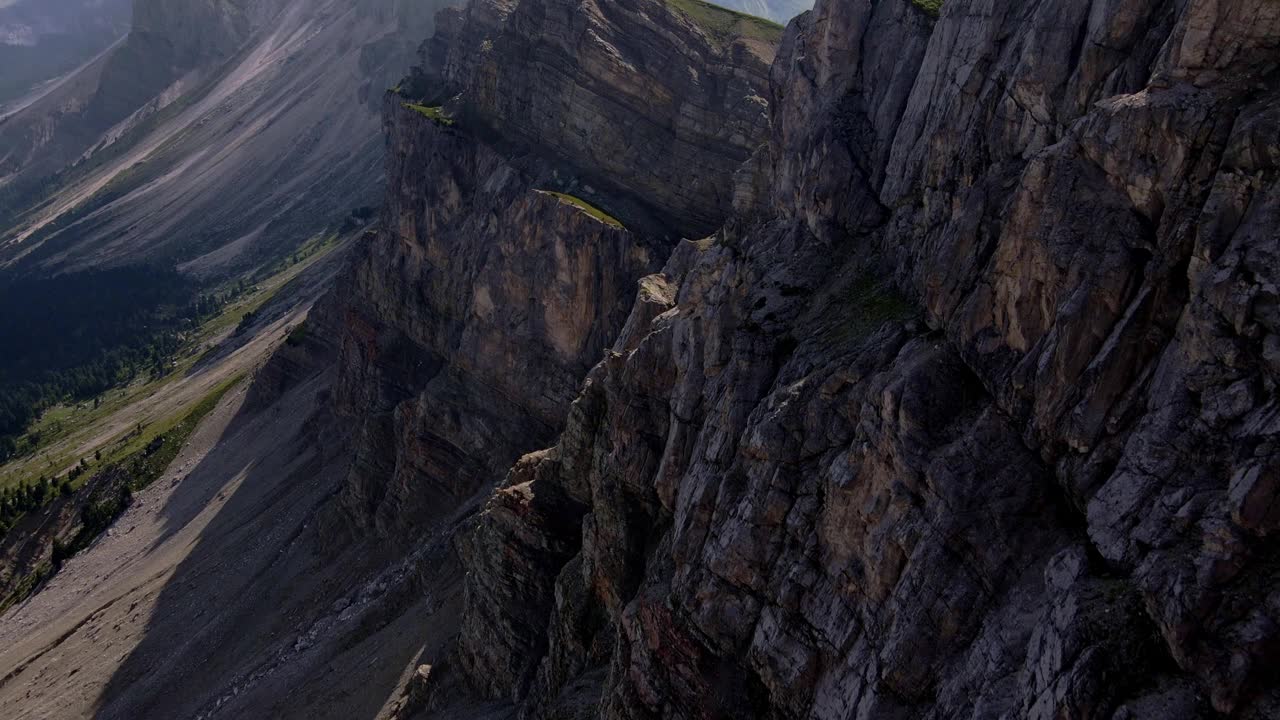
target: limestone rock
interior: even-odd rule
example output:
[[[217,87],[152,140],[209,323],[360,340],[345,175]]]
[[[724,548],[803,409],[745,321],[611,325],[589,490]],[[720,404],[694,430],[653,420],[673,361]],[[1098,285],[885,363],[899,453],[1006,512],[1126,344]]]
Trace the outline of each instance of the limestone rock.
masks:
[[[790,24],[773,52],[738,37],[727,43],[653,1],[476,0],[443,16],[407,98],[439,104],[451,126],[388,99],[390,190],[384,225],[326,312],[343,337],[337,407],[357,428],[356,469],[341,500],[351,524],[391,532],[419,523],[452,534],[467,574],[463,616],[452,652],[425,659],[448,687],[425,715],[466,718],[477,703],[525,718],[855,718],[1272,717],[1280,706],[1280,579],[1276,565],[1280,226],[1280,7],[1270,0],[946,2],[938,18],[908,0],[825,0]],[[580,190],[636,231],[618,229],[535,189]]]
[[[467,543],[468,616],[520,629],[518,672],[495,674],[474,663],[501,639],[463,632],[457,652],[478,694],[513,701],[528,717],[570,717],[586,691],[600,718],[869,718],[974,717],[1267,717],[1278,705],[1273,666],[1280,655],[1275,554],[1276,365],[1277,134],[1280,10],[1267,2],[947,3],[936,22],[907,2],[826,1],[790,24],[772,68],[770,150],[747,167],[768,179],[738,182],[740,217],[663,272],[660,294],[646,285],[622,343],[593,370],[559,443],[499,492],[566,499],[567,513],[514,512],[492,500]],[[558,538],[511,556],[509,538]]]

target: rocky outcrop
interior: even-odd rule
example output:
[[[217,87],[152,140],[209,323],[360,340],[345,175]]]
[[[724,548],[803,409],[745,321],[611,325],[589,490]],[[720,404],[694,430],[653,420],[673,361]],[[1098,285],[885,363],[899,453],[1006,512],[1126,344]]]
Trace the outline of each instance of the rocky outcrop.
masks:
[[[627,327],[586,381],[557,444],[521,460],[459,545],[469,573],[461,638],[431,675],[540,718],[1246,717],[1280,713],[1277,551],[1277,245],[1280,10],[1266,0],[985,3],[951,0],[936,20],[910,2],[830,0],[790,24],[772,71],[772,140],[738,184],[738,215],[710,240],[680,245],[661,274],[647,279]]]
[[[432,518],[432,508],[451,508],[497,476],[537,438],[550,440],[581,378],[626,316],[634,280],[655,266],[658,254],[629,232],[600,221],[549,194],[538,192],[497,154],[466,136],[402,106],[399,96],[391,95],[387,107],[391,188],[384,216],[386,230],[368,243],[338,295],[362,301],[340,309],[344,331],[336,402],[363,427],[354,480],[346,500],[355,518],[370,518],[386,531]]]
[[[492,487],[522,454],[553,443],[582,379],[621,329],[630,312],[636,280],[659,269],[669,250],[668,228],[654,233],[643,184],[619,182],[609,194],[592,191],[583,178],[607,177],[603,156],[585,154],[591,139],[578,127],[548,121],[517,133],[509,115],[518,85],[541,74],[538,89],[544,100],[615,115],[648,91],[670,99],[651,120],[639,115],[627,125],[645,125],[642,136],[597,123],[596,142],[604,149],[638,161],[648,139],[648,150],[682,147],[683,159],[702,174],[672,188],[693,197],[702,185],[728,188],[734,166],[764,139],[767,125],[763,105],[767,66],[759,55],[714,47],[681,16],[653,1],[606,21],[601,9],[585,4],[574,37],[630,37],[628,66],[613,65],[631,84],[603,83],[603,57],[553,44],[538,52],[546,64],[528,63],[521,54],[543,44],[569,42],[553,34],[577,6],[576,2],[523,4],[493,39],[475,21],[463,31],[445,25],[441,32],[474,42],[472,57],[487,53],[484,67],[500,78],[497,93],[478,84],[479,65],[463,72],[461,59],[450,65],[451,101],[439,111],[414,103],[433,91],[421,75],[387,96],[385,108],[389,185],[381,232],[364,246],[355,266],[315,317],[341,337],[340,375],[334,395],[339,413],[357,427],[354,469],[332,521],[335,536],[369,527],[398,544],[411,542],[415,529],[454,511],[480,489]],[[725,135],[720,143],[695,144],[699,133]],[[701,93],[679,100],[696,75]],[[701,210],[718,221],[724,214],[714,202]],[[684,113],[693,128],[660,113]],[[542,147],[536,155],[524,151],[535,136]],[[724,123],[713,122],[712,107],[723,113]],[[669,174],[672,160],[654,160]],[[472,19],[491,5],[470,9]]]
[[[696,237],[721,225],[731,205],[733,173],[757,147],[767,128],[763,82],[780,30],[762,22],[750,22],[743,30],[724,37],[714,27],[672,7],[648,0],[613,2],[569,2],[562,0],[486,0],[441,13],[440,30],[424,48],[425,76],[417,79],[422,91],[440,99],[454,98],[467,123],[498,135],[506,152],[540,153],[561,172],[560,181],[654,235]],[[727,11],[715,10],[717,19],[732,19]]]

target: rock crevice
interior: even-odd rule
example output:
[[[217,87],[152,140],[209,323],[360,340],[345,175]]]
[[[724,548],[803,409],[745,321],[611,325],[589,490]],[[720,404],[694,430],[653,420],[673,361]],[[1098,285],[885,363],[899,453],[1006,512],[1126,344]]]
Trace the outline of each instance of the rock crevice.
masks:
[[[1280,647],[1274,556],[1277,329],[1274,319],[1280,11],[1265,2],[948,3],[935,21],[905,2],[828,1],[790,23],[771,70],[770,141],[739,173],[736,216],[707,241],[681,243],[661,273],[645,281],[626,331],[588,377],[556,445],[521,460],[462,541],[468,574],[463,628],[450,666],[473,693],[511,703],[529,717],[951,717],[961,708],[981,717],[1267,717],[1280,707],[1271,667]]]

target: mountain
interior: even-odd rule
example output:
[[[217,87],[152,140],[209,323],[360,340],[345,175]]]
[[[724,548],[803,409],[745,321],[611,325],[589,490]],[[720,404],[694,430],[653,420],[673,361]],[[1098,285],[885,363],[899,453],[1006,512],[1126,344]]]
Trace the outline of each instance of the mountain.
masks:
[[[8,105],[19,105],[30,100],[29,93],[89,60],[125,35],[129,27],[131,0],[4,0],[0,5],[0,68],[0,113]]]
[[[387,0],[240,0],[233,2],[136,0],[129,38],[35,102],[0,122],[0,213],[7,221],[0,261],[22,273],[67,272],[93,266],[165,261],[196,277],[231,276],[286,253],[331,222],[376,199],[380,171],[378,97],[402,75],[422,37],[429,35],[435,5]]]
[[[748,14],[770,19],[779,22],[784,23],[804,11],[812,8],[813,3],[808,0],[727,0],[719,5]]]
[[[353,235],[378,202],[381,172],[379,97],[404,74],[443,3],[390,0],[136,0],[128,36],[74,72],[50,84],[0,119],[0,295],[25,292],[45,309],[37,319],[20,304],[8,303],[0,317],[9,350],[0,365],[0,462],[20,451],[41,453],[39,419],[53,406],[100,400],[101,393],[173,367],[175,353],[184,353],[211,309],[297,261],[332,235]],[[124,283],[100,305],[62,301],[85,296],[86,288],[108,288]],[[153,277],[164,293],[137,292],[120,278]],[[47,470],[56,477],[69,469],[59,465]]]
[[[1271,0],[980,1],[822,0],[785,26],[686,0],[472,0],[440,13],[411,73],[380,98],[386,180],[381,215],[331,289],[245,388],[224,397],[159,479],[132,498],[114,528],[0,620],[0,702],[16,717],[739,718],[1272,718],[1280,712],[1278,597],[1280,286],[1280,11]]]
[[[1280,699],[1266,669],[1275,656],[1272,484],[1274,431],[1274,318],[1268,319],[1275,247],[1277,22],[1261,5],[1128,3],[1103,14],[1070,3],[1000,4],[985,14],[951,2],[938,17],[909,3],[831,2],[790,24],[771,69],[769,141],[736,176],[729,221],[707,240],[677,244],[662,272],[642,280],[633,311],[571,405],[558,405],[565,424],[556,443],[508,449],[525,453],[456,540],[465,580],[457,645],[429,658],[419,697],[435,717],[461,717],[471,698],[510,703],[535,717],[922,717],[982,706],[990,715],[1269,716]],[[626,149],[668,147],[662,139],[614,142],[614,127],[645,129],[590,105],[601,84],[583,65],[655,101],[643,118],[663,118],[661,64],[620,40],[643,34],[611,31],[659,12],[651,3],[610,3],[593,24],[553,1],[471,2],[437,54],[445,108],[462,130],[423,126],[433,157],[456,158],[454,133],[497,134],[514,145],[553,149],[568,178],[603,176],[619,183],[597,197],[625,226],[648,227],[628,203],[657,205],[667,227],[696,235],[686,187],[647,185],[650,171],[666,182],[708,178],[630,159]],[[344,497],[352,515],[404,534],[477,486],[444,458],[492,457],[492,440],[534,436],[500,429],[466,404],[467,388],[505,387],[472,370],[457,371],[434,343],[468,336],[423,320],[523,316],[520,293],[502,302],[491,283],[476,281],[450,294],[468,308],[444,312],[403,306],[410,293],[369,285],[353,292],[336,399],[364,421],[357,467]],[[391,266],[443,288],[389,251],[398,247],[445,273],[465,256],[430,251],[435,227],[458,227],[436,203],[396,205],[415,181],[391,189],[387,234],[357,267],[358,277],[386,278]],[[516,402],[545,371],[520,374],[517,364],[497,377],[522,379],[500,395]],[[697,119],[698,95],[685,91],[679,128],[727,127]],[[362,319],[396,299],[397,332]],[[530,338],[515,363],[545,355]],[[406,376],[409,358],[441,358]],[[588,303],[546,299],[546,312]],[[390,339],[424,331],[411,350]],[[488,346],[468,359],[512,357]]]

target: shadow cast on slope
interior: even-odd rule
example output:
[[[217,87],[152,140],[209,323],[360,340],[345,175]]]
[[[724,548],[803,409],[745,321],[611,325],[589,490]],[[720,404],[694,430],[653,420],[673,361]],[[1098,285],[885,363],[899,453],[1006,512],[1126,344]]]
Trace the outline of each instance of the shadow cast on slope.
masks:
[[[421,617],[449,604],[421,596],[402,565],[371,577],[373,554],[365,547],[351,546],[326,559],[318,551],[316,513],[340,486],[345,464],[324,462],[313,432],[320,400],[331,378],[319,372],[300,382],[263,410],[244,405],[217,444],[190,473],[162,510],[162,539],[150,553],[180,553],[172,571],[155,598],[140,641],[121,662],[95,703],[95,717],[105,719],[149,717],[184,718],[217,714],[232,717],[330,716],[351,718],[374,717],[395,688],[403,670],[423,648],[404,627],[388,634],[390,642],[368,642],[370,637],[408,617]],[[343,693],[317,692],[317,688],[343,688]]]

